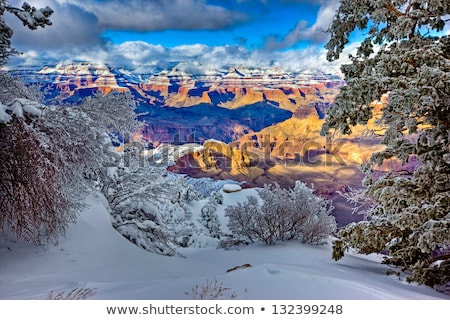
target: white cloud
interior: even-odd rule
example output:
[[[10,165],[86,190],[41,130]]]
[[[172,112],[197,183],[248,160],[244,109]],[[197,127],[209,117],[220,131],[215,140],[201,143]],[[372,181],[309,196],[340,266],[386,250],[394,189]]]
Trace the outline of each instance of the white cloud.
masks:
[[[88,0],[46,0],[34,5],[38,7],[48,5],[56,11],[52,17],[53,26],[41,30],[29,31],[22,27],[16,18],[10,21],[16,24],[13,46],[24,52],[24,55],[12,59],[10,64],[33,64],[77,60],[104,62],[117,66],[122,66],[131,68],[144,65],[165,66],[177,61],[195,61],[200,63],[206,68],[216,68],[233,65],[245,65],[251,67],[266,67],[277,66],[286,70],[299,70],[309,68],[315,68],[328,72],[339,72],[339,62],[329,63],[325,58],[326,54],[322,44],[302,50],[279,51],[259,50],[251,50],[241,45],[208,46],[203,44],[186,45],[170,48],[139,41],[131,41],[120,44],[107,43],[100,38],[104,27],[116,23],[117,28],[132,27],[139,30],[164,27],[169,28],[177,23],[179,27],[190,28],[188,20],[197,21],[203,17],[210,22],[204,21],[203,28],[213,28],[213,22],[218,27],[227,23],[236,23],[242,16],[217,6],[206,5],[205,0],[177,0],[169,1],[157,0],[151,1],[135,0],[127,1],[115,0],[100,1]],[[301,22],[280,41],[272,43],[272,49],[288,47],[303,39],[312,39],[317,42],[323,41],[324,33],[333,16],[338,0],[314,0],[314,3],[321,4],[315,23],[309,27],[306,22]],[[158,9],[167,15],[165,21],[159,17]],[[302,2],[306,0],[277,0],[281,2]],[[11,0],[11,4],[20,5],[19,0]],[[183,12],[183,18],[175,21]],[[117,19],[117,12],[121,13],[120,19]]]
[[[314,43],[321,43],[326,42],[329,36],[326,32],[330,25],[339,5],[339,1],[337,0],[324,1],[315,1],[322,4],[317,14],[316,20],[313,25],[309,26],[306,20],[299,21],[293,29],[281,39],[277,39],[276,37],[269,37],[266,42],[266,49],[274,50],[292,47],[297,43],[301,41],[310,41]],[[301,0],[296,2],[302,2]]]
[[[53,0],[61,4],[68,5],[75,5],[93,14],[97,17],[100,28],[117,30],[150,31],[155,31],[171,29],[192,30],[212,30],[219,29],[231,26],[242,21],[246,18],[242,13],[232,11],[220,6],[206,4],[205,0],[155,0],[151,1],[135,0],[124,1],[120,0],[97,1],[91,0]]]
[[[184,30],[211,30],[227,28],[246,20],[245,14],[229,10],[223,7],[206,4],[205,0],[174,0],[170,1],[160,0],[145,1],[141,0],[106,0],[102,1],[94,0],[45,0],[31,3],[37,7],[49,6],[55,11],[51,17],[52,26],[32,31],[22,26],[20,21],[11,15],[5,15],[8,24],[14,31],[13,46],[21,51],[25,51],[29,48],[40,50],[64,49],[69,50],[82,47],[93,47],[105,44],[102,35],[105,30],[124,30],[141,32],[173,29]],[[23,0],[10,0],[12,6],[20,7]]]
[[[329,73],[339,73],[341,63],[348,63],[348,53],[353,52],[358,44],[353,44],[347,47],[340,60],[333,62],[326,61],[326,50],[321,46],[311,46],[306,49],[283,51],[250,50],[242,46],[208,46],[200,44],[184,45],[172,48],[166,48],[160,45],[155,45],[140,41],[131,41],[116,45],[112,44],[94,47],[89,50],[69,52],[60,52],[50,51],[39,55],[32,51],[27,52],[22,56],[13,59],[11,63],[20,64],[27,64],[56,63],[62,61],[75,61],[80,60],[107,63],[117,67],[125,67],[131,69],[142,66],[153,66],[158,69],[167,67],[175,62],[185,62],[188,66],[191,62],[200,63],[203,70],[218,69],[231,66],[264,67],[278,67],[287,71],[299,71],[305,69],[317,69]],[[47,59],[44,61],[40,60],[43,55]]]
[[[5,19],[10,27],[14,30],[12,41],[13,46],[22,51],[32,48],[36,50],[49,50],[53,49],[60,50],[71,50],[80,46],[90,47],[101,43],[101,31],[98,27],[98,21],[95,15],[84,10],[80,7],[70,4],[59,4],[53,0],[49,0],[41,4],[33,4],[38,7],[48,5],[55,11],[51,17],[52,26],[37,29],[32,31],[24,27],[20,21],[11,15],[5,15]],[[15,5],[11,0],[12,5],[21,6],[17,0]]]

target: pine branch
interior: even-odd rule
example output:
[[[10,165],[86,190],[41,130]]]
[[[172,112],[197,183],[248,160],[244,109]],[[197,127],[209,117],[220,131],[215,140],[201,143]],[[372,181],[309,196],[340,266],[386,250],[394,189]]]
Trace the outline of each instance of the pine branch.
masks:
[[[384,3],[384,7],[396,16],[398,17],[405,16],[406,14],[402,12],[391,3],[390,2],[385,4]]]
[[[450,252],[446,252],[448,253],[443,253],[433,257],[428,258],[426,261],[428,264],[429,265],[439,260],[446,260],[450,259]]]

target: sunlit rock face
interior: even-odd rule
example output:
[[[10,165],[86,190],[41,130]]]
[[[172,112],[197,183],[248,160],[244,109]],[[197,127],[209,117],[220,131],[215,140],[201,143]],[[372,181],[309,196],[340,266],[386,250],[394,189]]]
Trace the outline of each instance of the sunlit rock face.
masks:
[[[165,70],[149,78],[141,86],[147,95],[152,95],[158,98],[152,103],[141,106],[143,112],[147,112],[148,116],[143,117],[150,128],[145,129],[144,138],[158,143],[160,136],[151,134],[153,125],[163,122],[169,132],[169,136],[179,132],[178,141],[189,141],[187,135],[194,136],[199,143],[211,138],[229,143],[241,139],[244,135],[260,131],[265,128],[284,121],[292,117],[298,109],[306,106],[314,108],[319,118],[323,118],[324,114],[343,84],[342,80],[336,77],[314,74],[292,74],[263,70],[240,70],[236,68],[231,68],[227,71],[198,75],[192,75],[175,68],[169,72]],[[163,110],[153,108],[156,106],[163,107]]]
[[[287,120],[305,107],[313,109],[319,118],[323,118],[343,82],[339,77],[310,70],[296,73],[286,72],[276,68],[260,69],[241,67],[220,68],[216,70],[204,70],[180,63],[168,68],[157,70],[142,67],[136,70],[119,69],[108,65],[88,62],[75,62],[53,66],[41,66],[18,70],[28,82],[48,86],[47,99],[56,98],[67,102],[76,103],[98,91],[104,94],[112,92],[131,92],[138,102],[137,112],[146,125],[142,130],[142,136],[153,144],[168,143],[202,142],[212,138],[228,143]]]

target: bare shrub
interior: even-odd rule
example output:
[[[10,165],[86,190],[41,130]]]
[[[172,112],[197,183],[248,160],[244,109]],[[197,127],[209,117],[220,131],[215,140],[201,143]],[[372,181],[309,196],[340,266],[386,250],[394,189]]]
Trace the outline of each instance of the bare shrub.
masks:
[[[33,129],[33,121],[29,119],[14,117],[12,122],[7,125],[0,125],[0,164],[0,210],[0,229],[12,231],[18,238],[38,243],[44,240],[55,238],[64,233],[69,223],[75,221],[80,204],[71,194],[66,183],[71,176],[67,166],[63,166],[58,153],[47,145],[39,132]]]
[[[184,293],[194,300],[214,300],[218,299],[222,297],[232,289],[223,287],[223,283],[218,281],[217,279],[211,280],[207,279],[202,285],[197,285],[192,289],[190,293]],[[232,292],[229,298],[235,298],[236,294]]]
[[[33,93],[36,89],[29,89],[17,79],[0,73],[0,84],[5,84],[5,90],[0,90],[0,99],[7,99],[5,104],[0,100],[0,150],[0,164],[0,231],[8,231],[24,241],[40,243],[58,239],[65,231],[71,222],[75,222],[77,215],[85,205],[85,199],[94,183],[103,186],[113,179],[108,174],[109,169],[119,164],[120,156],[113,148],[108,132],[112,129],[122,128],[123,119],[130,120],[129,129],[138,123],[132,121],[135,116],[133,109],[134,104],[130,96],[111,94],[104,98],[97,95],[89,100],[90,105],[86,108],[96,117],[94,122],[80,107],[50,107],[29,99],[38,98],[38,94]],[[110,112],[120,115],[109,120],[104,106],[109,103]],[[103,107],[95,112],[91,110],[97,104]]]
[[[230,206],[225,209],[225,214],[229,219],[228,226],[232,233],[232,243],[240,243],[261,241],[269,245],[282,241],[297,239],[310,243],[318,243],[327,238],[336,229],[336,223],[334,217],[330,215],[333,208],[332,202],[315,195],[311,189],[301,182],[297,182],[293,189],[283,189],[278,184],[266,185],[259,192],[260,201],[256,196],[248,196],[245,202]],[[222,247],[229,247],[230,243],[229,239],[224,239],[225,243]]]
[[[52,289],[47,296],[47,300],[84,300],[92,296],[96,293],[96,288],[76,288],[70,291],[71,292],[66,293],[63,291],[55,295]]]

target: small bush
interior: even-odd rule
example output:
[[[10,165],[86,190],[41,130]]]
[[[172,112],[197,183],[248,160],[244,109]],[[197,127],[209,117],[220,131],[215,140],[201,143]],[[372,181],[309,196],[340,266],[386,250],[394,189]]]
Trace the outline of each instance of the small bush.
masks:
[[[302,242],[313,243],[319,243],[328,237],[336,228],[336,223],[334,217],[330,215],[333,208],[332,202],[315,195],[312,190],[303,183],[298,181],[293,189],[283,189],[278,184],[266,185],[258,192],[260,199],[254,196],[248,196],[245,202],[230,206],[225,209],[225,215],[229,218],[228,226],[232,233],[233,241],[237,243],[262,241],[269,246],[283,240],[302,239]]]
[[[221,230],[220,226],[220,222],[218,216],[216,207],[213,202],[208,202],[201,210],[200,223],[207,229],[210,236],[214,238],[220,238]]]
[[[224,296],[230,289],[223,287],[223,283],[219,283],[216,279],[212,280],[207,279],[204,284],[200,285],[196,285],[191,291],[190,293],[184,293],[194,300],[216,300]],[[228,298],[235,298],[235,293],[233,291]]]
[[[96,293],[96,289],[94,288],[76,288],[71,291],[67,293],[63,291],[55,295],[52,289],[47,296],[47,300],[83,300],[88,298],[92,296]]]

